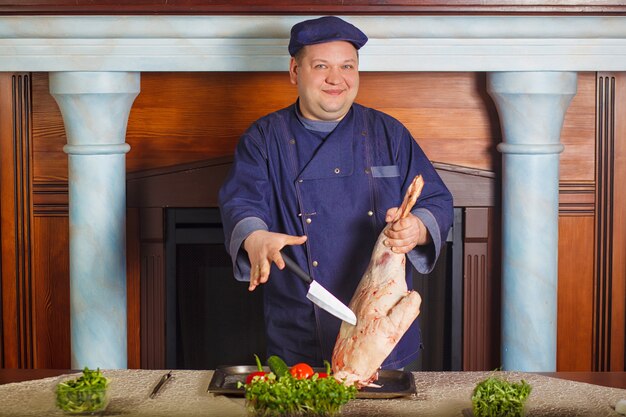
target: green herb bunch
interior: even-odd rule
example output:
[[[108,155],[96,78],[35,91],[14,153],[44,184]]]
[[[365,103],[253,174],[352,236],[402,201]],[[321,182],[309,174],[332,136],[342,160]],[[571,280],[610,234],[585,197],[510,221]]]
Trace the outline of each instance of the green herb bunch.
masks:
[[[496,377],[492,376],[478,383],[473,392],[471,400],[472,400],[473,412],[474,417],[519,417],[523,416],[524,404],[531,391],[531,386],[523,380],[519,383],[512,383]]]
[[[242,384],[245,388],[245,395],[250,413],[251,412],[257,416],[269,417],[280,416],[330,416],[340,411],[341,407],[350,400],[356,397],[356,386],[346,386],[331,376],[321,379],[317,373],[308,379],[297,379],[288,374],[278,378],[272,371],[263,378],[257,378],[249,384]]]
[[[82,375],[78,378],[61,382],[56,385],[56,404],[62,410],[71,413],[89,413],[103,410],[107,405],[108,400],[107,391],[110,380],[102,375],[100,369],[94,370],[85,367]]]

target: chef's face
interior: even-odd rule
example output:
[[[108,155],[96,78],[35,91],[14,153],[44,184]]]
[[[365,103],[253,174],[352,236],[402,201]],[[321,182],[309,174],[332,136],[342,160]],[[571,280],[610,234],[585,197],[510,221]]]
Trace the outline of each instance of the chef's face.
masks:
[[[359,85],[358,58],[357,50],[351,43],[344,41],[336,41],[305,46],[296,57],[292,57],[290,63],[290,77],[291,83],[297,85],[299,97],[300,110],[303,116],[309,119],[330,121],[342,119],[350,108],[356,97]]]

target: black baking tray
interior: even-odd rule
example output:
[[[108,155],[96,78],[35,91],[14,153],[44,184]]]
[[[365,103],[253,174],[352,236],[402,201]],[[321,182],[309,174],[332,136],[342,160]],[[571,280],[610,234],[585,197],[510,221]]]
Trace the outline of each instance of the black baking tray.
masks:
[[[383,399],[396,398],[408,396],[415,394],[416,390],[414,378],[411,372],[407,371],[387,370],[380,370],[378,379],[375,383],[382,386],[380,388],[368,387],[363,388],[357,392],[356,398],[365,399]],[[221,394],[239,396],[244,396],[244,388],[237,388],[237,382],[245,382],[247,375],[258,370],[256,366],[243,365],[241,366],[226,366],[217,368],[214,373],[208,387],[208,391],[217,394]],[[318,368],[313,368],[317,372],[324,372],[324,369]],[[265,372],[269,372],[268,368],[264,367]]]

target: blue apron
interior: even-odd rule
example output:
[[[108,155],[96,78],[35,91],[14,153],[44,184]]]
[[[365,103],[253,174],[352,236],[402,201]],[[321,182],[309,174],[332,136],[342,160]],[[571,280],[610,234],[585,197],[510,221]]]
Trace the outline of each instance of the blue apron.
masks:
[[[418,173],[424,176],[425,186],[414,212],[422,218],[433,236],[432,247],[418,249],[412,257],[424,260],[418,267],[424,273],[433,267],[452,220],[452,197],[424,154],[406,129],[396,120],[380,112],[354,104],[348,114],[319,146],[308,161],[301,161],[302,153],[298,151],[298,142],[313,139],[297,118],[294,105],[266,116],[252,125],[239,142],[230,174],[220,191],[220,203],[228,249],[233,257],[235,277],[241,280],[248,280],[249,268],[247,257],[240,248],[232,244],[238,226],[255,218],[270,231],[309,237],[304,245],[287,248],[295,260],[316,280],[341,300],[348,304],[369,262],[373,247],[385,224],[386,209],[400,205],[409,183]],[[341,322],[306,299],[307,286],[287,270],[280,271],[273,265],[269,281],[264,287],[264,309],[269,355],[278,354],[289,364],[304,361],[319,367],[324,360],[330,360]],[[399,368],[416,359],[420,345],[419,324],[416,320],[383,364],[383,368]],[[411,263],[407,261],[407,286],[412,289]]]

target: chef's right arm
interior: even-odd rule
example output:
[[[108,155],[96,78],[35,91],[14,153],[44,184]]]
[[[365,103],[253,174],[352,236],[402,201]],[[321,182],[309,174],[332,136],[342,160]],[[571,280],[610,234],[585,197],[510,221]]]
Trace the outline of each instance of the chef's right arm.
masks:
[[[269,199],[271,186],[269,179],[265,148],[262,144],[262,136],[254,125],[243,135],[237,146],[231,169],[219,192],[219,202],[225,237],[225,246],[232,259],[234,277],[240,281],[250,281],[250,291],[260,284],[268,281],[272,261],[281,269],[285,267],[279,251],[286,245],[301,244],[307,239],[303,236],[293,236],[270,232],[272,225],[272,217]]]
[[[226,249],[232,260],[234,278],[240,281],[249,281],[252,270],[249,257],[243,246],[244,241],[255,231],[268,231],[272,225],[269,195],[268,191],[270,187],[268,171],[268,159],[260,132],[253,124],[250,128],[240,139],[237,145],[230,170],[219,191],[218,195],[220,210],[224,232]]]

